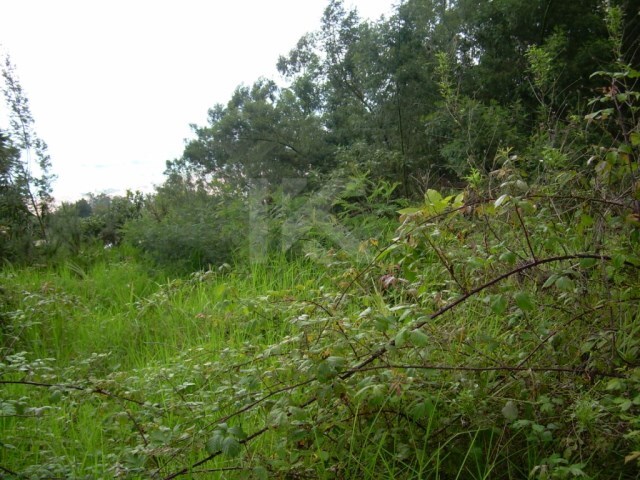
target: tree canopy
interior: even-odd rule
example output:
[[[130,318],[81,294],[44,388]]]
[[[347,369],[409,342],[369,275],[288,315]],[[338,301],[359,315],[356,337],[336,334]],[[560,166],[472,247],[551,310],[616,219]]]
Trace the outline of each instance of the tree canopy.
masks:
[[[172,162],[169,167],[204,178],[208,175],[243,185],[251,178],[277,178],[308,175],[310,171],[325,173],[336,167],[336,154],[357,145],[366,147],[370,158],[376,158],[375,172],[382,178],[403,183],[405,195],[419,190],[421,179],[438,175],[455,182],[474,168],[484,169],[493,162],[499,148],[509,146],[520,150],[541,123],[563,121],[582,111],[602,81],[591,76],[594,71],[610,68],[615,60],[601,1],[565,2],[517,0],[481,1],[409,0],[401,3],[390,18],[372,22],[361,20],[356,10],[348,10],[341,0],[331,0],[325,10],[319,30],[304,35],[290,52],[281,56],[276,66],[284,79],[284,87],[263,77],[250,86],[240,86],[226,105],[217,105],[210,110],[208,126],[193,126],[196,138],[188,142],[182,157]],[[618,2],[624,15],[621,44],[624,63],[637,65],[638,2]]]

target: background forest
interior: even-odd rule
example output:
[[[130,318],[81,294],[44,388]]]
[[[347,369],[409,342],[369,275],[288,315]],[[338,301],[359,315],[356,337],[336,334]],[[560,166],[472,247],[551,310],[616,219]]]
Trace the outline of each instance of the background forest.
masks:
[[[8,478],[637,478],[640,471],[640,121],[640,6],[638,1],[462,0],[405,0],[387,20],[363,21],[339,0],[329,1],[319,31],[309,33],[278,60],[279,81],[263,78],[237,88],[228,103],[210,108],[207,125],[195,125],[181,157],[167,162],[165,182],[151,194],[130,191],[124,196],[90,195],[73,203],[54,205],[46,144],[36,134],[28,103],[9,58],[3,64],[4,93],[11,121],[0,140],[0,471]]]

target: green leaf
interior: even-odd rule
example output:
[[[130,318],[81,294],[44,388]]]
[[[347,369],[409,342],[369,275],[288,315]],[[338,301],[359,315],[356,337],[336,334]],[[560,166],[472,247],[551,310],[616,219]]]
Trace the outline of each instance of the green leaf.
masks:
[[[535,204],[528,200],[521,200],[517,202],[518,209],[519,208],[525,213],[529,215],[534,214],[536,210],[536,208]],[[528,185],[527,187],[526,183],[524,189],[528,189]]]
[[[501,411],[503,415],[507,420],[511,421],[515,421],[518,417],[518,411],[517,407],[513,401],[509,400],[502,409]]]
[[[612,257],[612,264],[616,269],[620,269],[624,266],[625,262],[626,259],[624,255],[620,254],[617,254]]]
[[[17,413],[15,406],[13,403],[6,402],[0,401],[0,414],[3,416],[7,417],[16,415]]]
[[[228,432],[232,435],[239,440],[243,440],[247,438],[247,434],[243,430],[241,426],[234,426],[230,428],[229,428]]]
[[[537,424],[533,424],[532,427],[532,431],[539,434],[545,431],[545,427],[542,425]]]
[[[517,305],[521,310],[526,311],[530,311],[534,309],[534,305],[533,300],[530,294],[522,291],[515,294],[515,300]]]
[[[409,413],[413,419],[419,420],[425,418],[431,417],[435,409],[435,407],[430,399],[424,399],[426,400],[417,403],[410,408]]]
[[[640,257],[632,255],[627,255],[623,258],[625,259],[625,263],[629,263],[637,267],[640,267]]]
[[[582,214],[580,217],[579,228],[582,229],[589,227],[593,226],[594,225],[594,221],[593,217],[587,214]]]
[[[238,456],[241,451],[241,445],[236,438],[232,437],[233,436],[228,436],[223,440],[221,449],[224,455],[232,458]]]
[[[451,208],[457,208],[461,207],[464,203],[464,193],[460,193],[455,197],[453,202],[451,206],[453,207]]]
[[[636,147],[639,146],[640,146],[640,133],[636,132],[632,132],[631,134],[630,132],[630,139],[632,146]]]
[[[573,291],[575,288],[575,283],[569,278],[565,276],[559,276],[555,282],[555,286],[561,290],[568,291]]]
[[[213,454],[222,450],[224,435],[219,431],[215,431],[210,439],[206,442],[205,447],[208,454]]]
[[[593,258],[582,258],[579,263],[580,267],[584,269],[587,269],[592,267],[596,265],[597,261],[597,259]]]
[[[440,193],[437,191],[432,189],[428,189],[425,195],[425,200],[427,204],[431,204],[433,205],[438,204],[442,201],[442,197]]]
[[[370,405],[376,406],[380,406],[384,404],[386,396],[387,390],[384,385],[374,385],[367,400]]]
[[[625,457],[625,464],[631,462],[635,461],[639,459],[640,459],[640,451],[633,451],[632,453],[626,456]]]
[[[410,208],[405,208],[397,211],[398,214],[403,215],[410,215],[415,214],[422,211],[421,210],[420,208],[412,207],[408,207]]]
[[[401,329],[396,335],[394,341],[395,346],[398,347],[402,347],[406,342],[409,338],[409,331],[406,329]]]
[[[292,420],[298,420],[298,421],[306,419],[308,415],[308,413],[305,409],[293,406],[289,408],[289,412]],[[246,438],[246,434],[245,432],[245,437],[237,437],[241,439],[242,439]]]
[[[317,368],[317,374],[318,380],[322,382],[326,382],[334,378],[339,374],[346,362],[346,361],[343,357],[331,356],[322,361]]]
[[[614,378],[614,379],[609,380],[606,386],[606,390],[609,391],[621,391],[625,390],[626,385],[624,381],[621,379]]]
[[[62,398],[62,392],[59,390],[53,390],[50,396],[50,401],[53,403],[58,403]]]
[[[259,480],[268,480],[269,476],[268,471],[267,469],[261,466],[257,466],[253,468],[253,473],[256,479]]]
[[[629,154],[629,155],[633,154],[633,151],[631,146],[625,143],[619,146],[618,149],[619,152]]]
[[[384,332],[388,330],[395,321],[394,317],[389,315],[385,316],[379,315],[374,318],[373,323],[375,328],[379,331]]]
[[[510,265],[513,265],[517,261],[517,257],[514,253],[510,252],[506,252],[502,254],[501,254],[499,258],[500,261],[505,262]]]
[[[585,473],[582,468],[584,467],[584,464],[573,464],[575,465],[570,465],[568,468],[569,473],[571,473],[574,477],[578,477],[578,476],[582,477],[586,477]]]
[[[511,197],[507,194],[502,194],[494,203],[495,207],[499,207],[509,201]]]
[[[424,347],[428,345],[430,340],[429,336],[421,330],[417,329],[411,331],[409,336],[412,344],[418,347]]]
[[[522,419],[524,420],[519,420],[513,423],[513,428],[519,429],[523,429],[528,427],[530,426],[532,422],[528,420],[526,420]]]
[[[503,295],[494,295],[491,299],[490,303],[490,307],[493,312],[497,314],[501,314],[504,313],[508,305],[508,299]]]
[[[274,408],[269,412],[269,416],[268,420],[270,426],[274,427],[279,428],[286,426],[289,422],[289,417],[287,413],[283,410],[278,408]]]
[[[628,411],[633,405],[632,401],[628,399],[622,399],[619,406],[620,410],[624,412]]]
[[[346,364],[346,359],[343,357],[335,356],[331,356],[327,358],[326,357],[325,362],[332,366],[333,368],[340,369]]]
[[[553,285],[554,285],[557,279],[558,279],[558,275],[554,274],[552,274],[545,282],[542,287],[544,289],[548,288]]]
[[[605,118],[609,117],[610,115],[614,113],[614,109],[612,108],[607,108],[592,113],[587,115],[585,115],[585,119],[588,120],[592,120],[600,117]]]

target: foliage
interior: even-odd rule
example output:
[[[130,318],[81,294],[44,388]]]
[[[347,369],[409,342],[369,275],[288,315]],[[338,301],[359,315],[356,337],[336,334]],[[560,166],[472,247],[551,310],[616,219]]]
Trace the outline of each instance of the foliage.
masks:
[[[72,206],[83,225],[83,233],[87,236],[99,239],[105,244],[115,245],[122,241],[122,230],[126,223],[140,217],[144,206],[144,195],[138,191],[127,191],[124,196],[89,195],[87,199],[81,199]]]
[[[197,127],[181,158],[169,163],[167,181],[150,197],[92,198],[59,209],[57,237],[79,255],[55,266],[3,270],[0,297],[0,426],[0,467],[7,478],[383,478],[636,478],[640,464],[640,379],[639,302],[640,236],[638,174],[638,74],[626,45],[624,9],[612,6],[602,20],[595,2],[403,2],[389,21],[363,22],[338,0],[330,1],[318,33],[306,35],[277,66],[291,83],[283,89],[267,79],[237,89],[229,103],[212,109],[207,127]],[[111,249],[85,248],[82,234],[99,235],[108,226],[125,240]],[[586,47],[597,56],[611,52],[589,79]],[[584,112],[582,96],[594,86],[602,87]],[[455,189],[427,175],[436,170],[450,183],[465,182]],[[12,161],[15,151],[5,142],[2,161]]]
[[[1,220],[0,243],[0,255],[2,259],[14,259],[22,257],[24,251],[30,249],[30,239],[31,215],[23,200],[20,190],[13,182],[13,171],[19,161],[19,152],[12,144],[8,135],[0,131],[0,216]]]
[[[596,177],[593,181],[595,188],[605,190],[609,195],[616,194],[624,198],[629,204],[631,211],[627,217],[628,221],[637,222],[640,210],[637,202],[640,198],[640,189],[638,164],[640,160],[640,125],[639,121],[640,105],[640,93],[637,89],[637,83],[640,76],[640,72],[623,61],[621,28],[622,20],[622,9],[612,7],[608,10],[607,21],[616,62],[612,71],[597,71],[592,76],[603,80],[602,95],[591,100],[593,111],[585,116],[586,120],[597,127],[603,133],[608,143],[597,148],[594,155],[589,160],[595,164]]]
[[[327,149],[319,121],[290,89],[279,89],[274,82],[262,79],[254,83],[251,88],[242,86],[237,88],[227,106],[218,105],[209,110],[209,125],[205,127],[192,126],[197,138],[189,142],[181,159],[168,163],[168,172],[193,175],[201,179],[208,179],[212,176],[238,188],[244,188],[255,178],[261,177],[276,182],[288,177],[301,177],[311,168],[326,170],[328,166]]]
[[[129,278],[113,293],[79,289],[97,280],[97,266],[72,288],[72,276],[36,278],[30,287],[14,273],[13,288],[4,293],[4,347],[2,372],[4,449],[2,467],[43,479],[50,475],[173,478],[197,471],[225,478],[285,478],[293,474],[320,478],[353,477],[434,478],[438,476],[566,478],[577,475],[599,478],[630,478],[635,474],[640,386],[638,374],[637,295],[640,261],[636,226],[624,221],[625,205],[608,196],[608,190],[579,189],[579,177],[551,175],[535,185],[526,184],[518,167],[508,163],[492,175],[502,180],[489,197],[473,200],[429,190],[421,206],[403,210],[395,240],[381,249],[368,242],[376,257],[366,268],[352,269],[350,259],[335,251],[333,263],[271,263],[259,271],[216,269],[158,285]],[[84,344],[94,355],[66,352],[67,363],[53,360],[95,309],[105,310],[99,321],[87,323]],[[64,418],[89,457],[77,464],[66,446],[58,448],[58,418]],[[36,420],[42,427],[38,453],[25,454],[22,438]],[[104,323],[111,335],[97,349],[90,332]],[[96,416],[108,426],[98,439],[87,436]],[[134,267],[127,261],[110,265],[112,279],[118,269]]]
[[[242,256],[240,249],[246,249],[246,236],[241,233],[246,231],[248,217],[242,199],[221,193],[212,195],[183,183],[165,187],[149,200],[144,213],[140,218],[128,222],[125,228],[125,236],[128,243],[149,254],[156,262],[177,272],[190,272],[205,268],[233,262],[234,255]]]
[[[47,241],[47,219],[52,201],[51,192],[51,182],[53,178],[49,171],[51,166],[46,143],[37,136],[34,129],[34,120],[31,114],[28,100],[24,93],[9,56],[5,55],[2,61],[3,94],[8,111],[9,123],[9,133],[0,131],[0,228],[3,232],[0,237],[0,252],[2,261],[19,261],[30,260],[33,253],[32,242],[36,240]],[[32,154],[37,158],[34,162]]]
[[[618,43],[617,57],[631,66],[637,57],[631,42],[638,17],[632,4],[621,5],[617,41],[609,37],[599,0],[556,4],[543,1],[456,2],[404,1],[390,18],[375,22],[361,21],[356,11],[347,9],[342,1],[332,0],[325,10],[319,30],[304,35],[287,55],[280,56],[277,67],[288,83],[283,89],[270,80],[260,79],[250,87],[240,86],[226,106],[218,105],[210,111],[209,126],[193,128],[197,137],[188,144],[182,157],[171,164],[173,171],[185,171],[203,178],[214,176],[245,186],[258,176],[276,182],[287,176],[304,177],[333,170],[344,151],[367,149],[385,160],[374,173],[377,179],[400,183],[405,197],[413,195],[437,174],[457,182],[473,167],[488,171],[498,149],[509,147],[520,150],[534,137],[546,132],[552,137],[573,116],[580,115],[597,82],[590,74],[597,69],[610,69],[612,44]]]
[[[126,222],[135,220],[141,216],[144,205],[144,197],[141,192],[135,192],[127,191],[125,196],[109,196],[105,194],[90,195],[73,203],[63,203],[50,213],[48,224],[48,241],[42,250],[50,264],[71,258],[77,260],[82,258],[95,247],[109,248],[122,242],[123,229]]]

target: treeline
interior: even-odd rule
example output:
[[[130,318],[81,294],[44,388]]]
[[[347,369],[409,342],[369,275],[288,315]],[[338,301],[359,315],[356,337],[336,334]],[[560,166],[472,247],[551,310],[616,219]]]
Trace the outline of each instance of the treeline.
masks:
[[[325,10],[319,30],[303,36],[291,51],[279,58],[277,67],[282,77],[280,83],[266,78],[238,87],[226,105],[218,104],[209,110],[207,125],[193,125],[194,138],[188,142],[182,156],[167,163],[166,182],[147,198],[114,199],[115,210],[100,220],[101,224],[81,231],[114,243],[125,236],[160,260],[193,269],[248,254],[247,235],[238,235],[251,219],[250,211],[268,215],[267,231],[280,233],[293,197],[313,198],[319,209],[348,219],[363,211],[392,211],[391,202],[418,197],[430,187],[467,184],[469,176],[485,175],[501,166],[505,159],[518,157],[518,167],[529,175],[564,169],[584,169],[596,146],[608,147],[638,126],[635,115],[626,106],[591,127],[585,126],[584,115],[598,111],[607,98],[625,91],[620,77],[593,76],[594,72],[617,72],[621,66],[637,68],[640,57],[637,41],[640,32],[637,0],[615,1],[617,20],[605,14],[607,6],[600,0],[561,2],[542,0],[410,0],[400,3],[389,18],[364,22],[355,10],[348,10],[341,0],[331,0]],[[2,210],[3,242],[11,222],[33,223],[33,219],[43,220],[21,192],[21,210],[10,206]],[[64,216],[61,231],[77,240],[79,233],[69,234],[74,214],[82,208],[81,201],[72,207],[65,204],[54,216]],[[3,159],[11,159],[15,139],[3,136]],[[11,259],[21,256],[4,246],[2,256]],[[296,237],[308,237],[309,231],[319,227],[308,224]],[[277,234],[265,243],[283,243]],[[3,185],[11,184],[10,175],[3,175]],[[24,214],[22,219],[12,220],[18,210]],[[79,251],[79,244],[62,250]]]
[[[361,21],[356,11],[347,11],[341,1],[329,2],[319,31],[304,36],[289,53],[280,57],[277,65],[288,86],[263,78],[249,86],[239,86],[228,103],[211,108],[207,126],[194,126],[195,139],[188,144],[181,159],[169,163],[168,173],[203,181],[212,177],[243,189],[255,178],[279,179],[329,173],[346,164],[358,164],[378,178],[401,183],[403,195],[414,194],[434,179],[459,180],[473,168],[485,171],[492,168],[499,149],[510,148],[525,156],[532,150],[532,139],[555,148],[567,141],[562,128],[577,114],[584,115],[588,103],[604,85],[601,78],[591,76],[596,70],[610,70],[618,59],[632,65],[638,63],[638,3],[623,3],[625,23],[621,28],[623,60],[613,57],[614,46],[606,28],[603,2],[594,0],[576,2],[522,1],[413,1],[401,2],[391,19],[374,22]],[[528,161],[535,165],[537,150]]]

